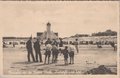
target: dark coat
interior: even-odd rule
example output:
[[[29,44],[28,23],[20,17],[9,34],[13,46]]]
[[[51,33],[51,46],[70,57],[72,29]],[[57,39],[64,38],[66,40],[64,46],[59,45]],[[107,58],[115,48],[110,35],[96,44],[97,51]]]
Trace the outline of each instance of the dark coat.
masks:
[[[36,51],[40,51],[40,46],[39,41],[36,41],[34,44],[34,48]]]
[[[26,44],[26,49],[27,47],[28,52],[32,52],[32,43],[29,39]]]

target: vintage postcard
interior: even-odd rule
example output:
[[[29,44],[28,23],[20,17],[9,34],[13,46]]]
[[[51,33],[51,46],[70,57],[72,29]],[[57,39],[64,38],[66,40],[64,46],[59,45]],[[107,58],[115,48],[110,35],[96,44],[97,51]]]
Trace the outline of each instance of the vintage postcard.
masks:
[[[120,2],[116,1],[4,1],[0,1],[0,21],[1,41],[0,64],[0,78],[25,78],[27,77],[32,78],[41,77],[45,78],[52,77],[60,78],[62,77],[67,78],[69,77],[74,78],[78,77],[83,78],[119,78],[119,21],[120,15],[119,11],[120,7]]]

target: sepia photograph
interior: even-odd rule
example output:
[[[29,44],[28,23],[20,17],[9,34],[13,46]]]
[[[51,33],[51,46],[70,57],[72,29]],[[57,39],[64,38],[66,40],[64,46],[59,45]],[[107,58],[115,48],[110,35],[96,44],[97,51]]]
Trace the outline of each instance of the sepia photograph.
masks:
[[[119,18],[119,3],[116,1],[72,1],[43,1],[39,2],[0,2],[0,25],[2,26],[1,30],[2,34],[2,49],[3,63],[2,61],[3,67],[3,75],[118,75],[118,48]]]

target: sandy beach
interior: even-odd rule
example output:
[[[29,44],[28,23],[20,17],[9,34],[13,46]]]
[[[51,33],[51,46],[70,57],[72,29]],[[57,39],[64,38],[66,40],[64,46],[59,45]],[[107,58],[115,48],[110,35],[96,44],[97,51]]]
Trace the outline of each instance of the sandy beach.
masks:
[[[38,62],[38,63],[31,62],[27,62],[27,52],[25,48],[4,48],[3,51],[4,62],[3,65],[4,71],[3,69],[4,74],[11,75],[39,75],[44,74],[49,75],[66,74],[72,74],[77,75],[75,74],[81,75],[85,73],[85,72],[90,70],[94,68],[96,68],[101,65],[104,65],[114,72],[116,73],[117,71],[117,52],[113,50],[114,49],[110,46],[108,46],[104,45],[103,48],[97,48],[96,45],[80,45],[79,48],[79,53],[75,53],[75,63],[70,65],[64,65],[64,59],[63,55],[59,55],[58,58],[58,62],[53,64],[52,63],[44,65],[44,51],[42,51],[42,57],[43,61],[42,63]]]

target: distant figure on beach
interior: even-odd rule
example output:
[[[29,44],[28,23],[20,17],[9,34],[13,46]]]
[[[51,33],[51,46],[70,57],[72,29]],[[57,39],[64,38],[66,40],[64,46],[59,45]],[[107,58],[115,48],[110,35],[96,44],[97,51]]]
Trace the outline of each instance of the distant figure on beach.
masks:
[[[74,43],[77,53],[79,53],[78,43],[78,39],[76,39]]]
[[[68,47],[66,45],[65,48],[63,51],[64,59],[65,65],[68,65],[68,55],[69,55],[68,51]]]
[[[110,44],[114,49],[115,52],[117,49],[117,43],[116,45],[114,41],[112,42],[110,42]]]
[[[62,53],[63,48],[64,49],[62,38],[59,38],[59,48],[60,56]]]
[[[46,46],[45,53],[45,60],[44,64],[46,64],[46,61],[48,57],[48,65],[50,63],[50,59],[52,46],[51,44],[47,44]]]
[[[15,48],[16,43],[14,41],[13,44],[13,48]]]
[[[70,44],[68,46],[68,50],[70,59],[70,63],[68,64],[74,64],[74,57],[75,47],[71,41]]]
[[[6,44],[3,40],[3,48],[7,47],[6,46]]]
[[[97,41],[99,42],[96,42],[98,48],[102,48],[102,46],[101,41]]]
[[[63,47],[63,43],[62,38],[59,38],[60,42],[59,43],[59,47]]]
[[[32,37],[30,37],[26,44],[26,47],[28,52],[27,56],[28,60],[29,63],[30,61],[30,55],[32,58],[34,63],[35,61],[35,59],[33,54],[32,43]]]
[[[36,59],[36,62],[38,62],[38,58],[39,56],[39,61],[42,62],[42,55],[41,55],[40,42],[38,38],[34,44],[34,47]]]

